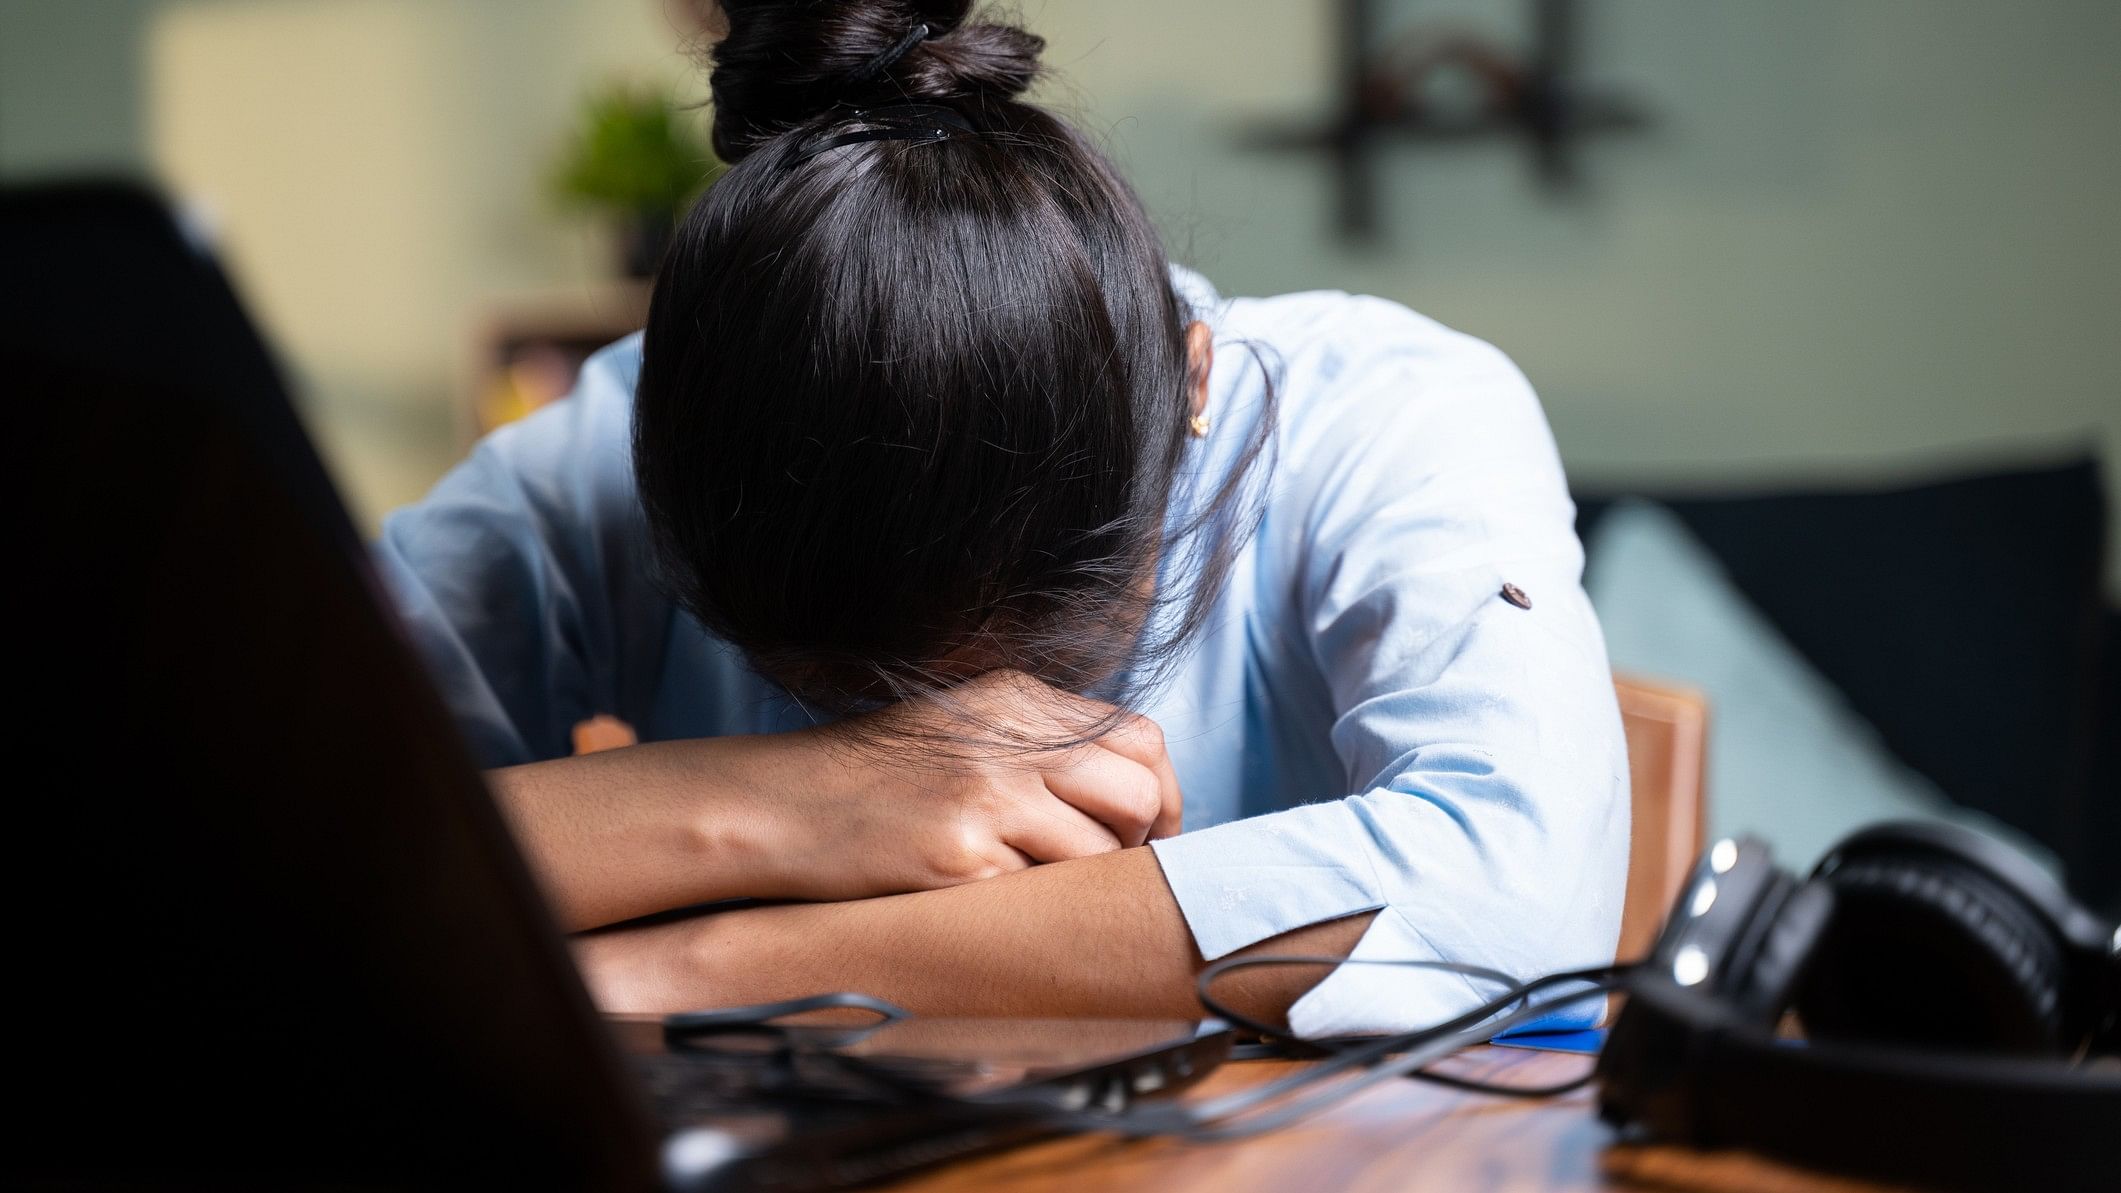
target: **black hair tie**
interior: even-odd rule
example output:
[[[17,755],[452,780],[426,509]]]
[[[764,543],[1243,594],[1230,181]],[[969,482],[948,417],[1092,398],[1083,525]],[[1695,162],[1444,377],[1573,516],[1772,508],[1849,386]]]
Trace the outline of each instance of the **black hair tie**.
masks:
[[[891,68],[918,44],[932,36],[929,25],[922,23],[914,26],[891,47],[868,60],[853,75],[851,81],[858,83],[867,82],[876,78]]]
[[[871,141],[900,140],[924,145],[950,139],[953,130],[970,133],[975,131],[963,114],[951,107],[921,99],[905,98],[854,108],[844,120],[871,126],[818,139],[787,162],[788,167],[799,165],[827,151],[849,145]],[[922,41],[945,33],[921,22],[907,31],[893,46],[868,60],[849,79],[855,85],[872,81],[891,68]]]
[[[830,150],[857,143],[887,140],[901,140],[924,145],[949,139],[955,131],[970,133],[976,131],[963,114],[950,106],[922,100],[897,100],[853,110],[845,120],[871,126],[820,138],[787,162],[788,167],[796,166]]]

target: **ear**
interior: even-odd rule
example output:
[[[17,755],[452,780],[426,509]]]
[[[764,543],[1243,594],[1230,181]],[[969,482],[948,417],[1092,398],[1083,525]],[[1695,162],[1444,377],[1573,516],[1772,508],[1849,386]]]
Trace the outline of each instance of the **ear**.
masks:
[[[1185,335],[1188,364],[1188,381],[1190,389],[1189,416],[1205,414],[1209,398],[1209,381],[1213,356],[1213,336],[1210,328],[1204,322],[1194,321],[1187,327]]]

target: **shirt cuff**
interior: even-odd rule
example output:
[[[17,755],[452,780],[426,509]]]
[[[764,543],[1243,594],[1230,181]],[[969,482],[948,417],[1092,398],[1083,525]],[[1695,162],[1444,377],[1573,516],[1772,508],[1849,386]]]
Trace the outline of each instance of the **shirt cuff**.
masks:
[[[1366,911],[1380,911],[1349,956],[1355,960],[1465,960],[1443,954],[1399,908],[1389,905],[1363,842],[1369,831],[1345,800],[1308,805],[1188,833],[1150,843],[1202,957],[1210,961],[1290,930]],[[1502,993],[1501,985],[1451,972],[1396,965],[1342,965],[1298,1000],[1287,1013],[1292,1031],[1307,1038],[1404,1032],[1450,1019]],[[1559,1007],[1535,1026],[1550,1030],[1594,1025],[1601,1017],[1603,999]]]
[[[1384,906],[1385,900],[1363,841],[1369,831],[1343,801],[1307,805],[1153,841],[1152,846],[1202,957],[1211,961],[1256,942],[1301,927]]]
[[[1368,964],[1338,966],[1288,1009],[1290,1030],[1304,1038],[1397,1033],[1447,1021],[1499,993],[1501,986],[1489,991],[1463,974],[1403,965]],[[1376,916],[1350,955],[1350,960],[1403,961],[1444,960],[1427,939],[1395,908],[1387,907]]]
[[[1305,1038],[1394,1034],[1429,1027],[1448,1020],[1501,995],[1507,988],[1495,982],[1447,971],[1402,965],[1349,964],[1338,967],[1291,1006],[1287,1016],[1292,1033]],[[1397,907],[1381,910],[1350,955],[1350,961],[1447,960]],[[1590,988],[1584,984],[1572,984],[1533,998],[1552,1008],[1511,1033],[1574,1030],[1595,1026],[1601,1019],[1606,999],[1571,997]]]

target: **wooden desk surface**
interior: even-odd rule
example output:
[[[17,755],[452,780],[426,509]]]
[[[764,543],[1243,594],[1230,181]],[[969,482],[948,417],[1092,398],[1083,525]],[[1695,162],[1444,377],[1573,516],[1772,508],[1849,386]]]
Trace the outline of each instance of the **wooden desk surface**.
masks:
[[[1448,1191],[1711,1190],[1717,1193],[1777,1193],[1786,1190],[1874,1191],[1880,1186],[1820,1176],[1740,1154],[1704,1154],[1665,1148],[1613,1146],[1611,1131],[1597,1120],[1590,1089],[1557,1099],[1528,1101],[1465,1093],[1422,1081],[1400,1080],[1376,1088],[1286,1130],[1242,1142],[1211,1144],[1081,1138],[1058,1140],[974,1159],[886,1186],[895,1193],[1077,1193],[1088,1190],[1224,1193],[1337,1190],[1365,1193],[1414,1189]],[[1456,1074],[1524,1084],[1552,1084],[1584,1071],[1591,1058],[1484,1046],[1451,1061]],[[1214,1096],[1261,1083],[1300,1067],[1292,1062],[1231,1062],[1188,1097]]]

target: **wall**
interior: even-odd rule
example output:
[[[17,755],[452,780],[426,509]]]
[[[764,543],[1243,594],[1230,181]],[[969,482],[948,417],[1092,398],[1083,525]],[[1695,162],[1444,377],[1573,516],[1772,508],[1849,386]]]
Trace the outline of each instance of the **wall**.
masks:
[[[82,165],[116,165],[162,178],[219,229],[230,268],[294,371],[308,420],[364,522],[422,493],[457,454],[455,412],[472,330],[496,297],[578,290],[605,273],[610,248],[598,228],[551,205],[542,182],[583,90],[614,78],[689,84],[704,92],[657,0],[130,0],[124,3],[0,0],[0,45],[11,60],[40,58],[48,46],[65,53],[63,63],[0,83],[0,133],[31,125],[35,142],[0,137],[0,173],[17,176]]]
[[[1331,196],[1317,161],[1237,147],[1251,118],[1323,111],[1332,47],[1328,4],[1247,0],[1026,0],[1023,15],[1051,40],[1049,100],[1078,113],[1128,165],[1179,253],[1236,293],[1331,285],[1393,296],[1508,348],[1540,386],[1575,476],[1592,484],[1762,484],[1793,477],[1848,481],[1917,474],[1958,461],[2042,456],[2088,445],[2121,462],[2121,382],[2110,324],[2121,308],[2121,5],[2097,0],[1587,0],[1592,73],[1633,90],[1657,117],[1649,134],[1592,145],[1587,195],[1555,203],[1530,187],[1522,154],[1504,144],[1392,151],[1386,170],[1388,238],[1353,250],[1329,234]],[[447,415],[470,322],[495,293],[579,285],[603,265],[603,241],[541,199],[540,174],[583,86],[613,75],[681,79],[686,69],[655,0],[0,0],[0,173],[83,159],[131,161],[158,170],[219,214],[237,270],[300,371],[313,420],[367,515],[416,495],[455,451]],[[1396,12],[1508,26],[1517,0],[1403,0]]]
[[[133,167],[146,158],[143,81],[137,68],[147,15],[156,0],[0,0],[0,170],[12,175]]]
[[[1387,239],[1353,250],[1330,235],[1331,193],[1315,160],[1238,148],[1249,117],[1321,112],[1332,54],[1323,4],[1230,4],[1223,0],[1065,0],[1035,9],[1082,110],[1126,161],[1178,252],[1237,293],[1329,286],[1389,295],[1504,346],[1538,384],[1578,482],[1720,486],[1915,476],[1956,465],[2094,449],[2121,472],[2121,375],[2113,326],[2121,301],[2121,6],[2106,0],[1587,0],[1590,73],[1634,92],[1656,115],[1649,134],[1592,145],[1587,196],[1556,203],[1529,186],[1523,154],[1508,144],[1389,151]],[[1409,2],[1392,9],[1406,19],[1455,12],[1504,29],[1521,4]],[[2121,590],[2121,518],[2116,516],[2109,574]]]

